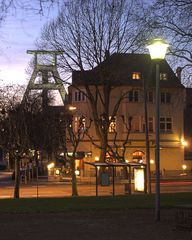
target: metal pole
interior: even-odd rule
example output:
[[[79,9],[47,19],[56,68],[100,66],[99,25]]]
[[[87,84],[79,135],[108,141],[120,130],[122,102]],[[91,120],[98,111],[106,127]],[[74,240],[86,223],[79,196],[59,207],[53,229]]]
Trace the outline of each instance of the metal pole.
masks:
[[[36,165],[36,185],[37,189],[36,187],[37,193],[37,199],[39,196],[39,185],[38,182],[39,178],[38,174],[39,176],[38,169],[38,165]]]
[[[146,178],[145,180],[147,185],[145,191],[146,189],[148,193],[151,194],[151,179],[150,162],[150,152],[149,135],[148,119],[148,115],[147,98],[147,89],[145,76],[143,80],[144,97],[144,113],[145,131],[145,135],[146,157],[146,162],[147,166],[146,173],[147,173]]]
[[[155,153],[156,171],[156,190],[155,207],[155,219],[156,221],[160,221],[160,130],[160,98],[159,79],[159,63],[156,63],[156,107],[156,120],[155,124],[156,134],[156,140]]]
[[[129,166],[129,194],[133,193],[132,192],[132,188],[131,177],[131,166]]]
[[[114,197],[115,193],[115,179],[114,181],[115,175],[114,166],[112,166],[113,178],[113,193],[112,193]]]
[[[98,196],[98,171],[97,166],[95,167],[96,171],[96,196]]]

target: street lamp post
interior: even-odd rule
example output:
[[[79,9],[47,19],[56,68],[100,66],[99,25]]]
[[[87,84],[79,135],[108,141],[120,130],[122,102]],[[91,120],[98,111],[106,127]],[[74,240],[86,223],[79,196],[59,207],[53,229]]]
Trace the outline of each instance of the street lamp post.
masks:
[[[166,43],[162,40],[158,38],[149,42],[148,46],[147,47],[149,50],[150,55],[152,60],[154,60],[156,64],[156,92],[155,111],[155,124],[156,138],[155,153],[156,173],[156,188],[155,207],[155,219],[156,221],[160,221],[160,90],[159,86],[160,74],[160,70],[159,72],[160,64],[159,66],[160,61],[164,59],[167,51],[168,44]]]

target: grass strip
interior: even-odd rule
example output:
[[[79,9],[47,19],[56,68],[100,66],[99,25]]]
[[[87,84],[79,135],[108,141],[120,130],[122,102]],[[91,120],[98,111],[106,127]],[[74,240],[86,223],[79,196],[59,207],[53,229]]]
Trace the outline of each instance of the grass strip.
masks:
[[[154,208],[155,204],[155,194],[147,195],[140,194],[134,195],[119,196],[111,197],[113,196],[101,197],[76,197],[54,198],[33,198],[11,199],[0,199],[0,213],[56,213],[68,211],[95,210],[99,211],[106,210],[118,210],[135,209],[139,209]],[[165,193],[161,195],[161,208],[172,208],[178,205],[190,204],[192,201],[192,193]]]

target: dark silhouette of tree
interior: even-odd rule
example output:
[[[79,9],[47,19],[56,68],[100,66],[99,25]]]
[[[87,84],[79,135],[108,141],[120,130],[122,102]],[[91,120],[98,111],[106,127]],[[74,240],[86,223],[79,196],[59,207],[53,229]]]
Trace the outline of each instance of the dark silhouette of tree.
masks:
[[[114,88],[111,78],[118,77],[118,73],[112,72],[112,68],[108,63],[108,59],[111,54],[117,52],[138,51],[140,46],[141,40],[144,33],[142,27],[137,20],[137,13],[142,14],[141,10],[143,7],[140,1],[128,1],[122,0],[118,1],[102,0],[83,0],[85,1],[76,0],[65,5],[56,19],[46,25],[43,30],[41,38],[38,44],[39,48],[63,51],[59,65],[63,72],[70,72],[76,70],[81,72],[82,78],[86,79],[86,70],[90,70],[102,63],[102,67],[97,68],[97,76],[100,78],[98,82],[90,85],[83,81],[82,85],[85,89],[84,93],[89,101],[92,111],[92,115],[97,135],[99,137],[101,150],[100,161],[105,161],[108,142],[108,131],[112,118],[117,114],[119,105],[123,96],[117,101],[113,110],[110,109],[110,98]],[[72,86],[80,90],[78,85],[72,82]]]
[[[169,59],[173,66],[177,69],[177,73],[179,77],[182,70],[184,75],[183,80],[185,84],[190,85],[192,81],[192,73],[191,69],[192,63],[192,24],[191,26],[192,18],[192,2],[189,0],[179,0],[181,1],[173,0],[156,0],[153,6],[148,10],[148,14],[146,14],[146,18],[143,18],[144,22],[147,23],[147,27],[146,31],[151,31],[151,36],[161,36],[165,38],[170,44],[169,53],[170,57]]]

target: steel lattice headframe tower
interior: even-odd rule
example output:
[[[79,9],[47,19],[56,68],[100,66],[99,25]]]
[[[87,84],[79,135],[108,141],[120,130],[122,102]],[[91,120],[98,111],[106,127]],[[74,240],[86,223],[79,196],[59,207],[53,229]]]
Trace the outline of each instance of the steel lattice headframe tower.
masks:
[[[57,67],[57,55],[62,54],[62,52],[58,51],[37,50],[27,50],[28,55],[29,54],[34,54],[34,69],[30,79],[26,90],[23,99],[23,101],[25,101],[32,90],[41,90],[42,92],[42,107],[44,110],[47,106],[48,102],[48,91],[53,90],[58,90],[60,94],[60,95],[64,105],[65,104],[66,92],[58,72]],[[52,56],[52,60],[51,64],[42,64],[44,63],[39,64],[38,61],[38,56],[42,55],[40,56],[47,55]],[[38,78],[40,79],[37,83],[36,80]]]

